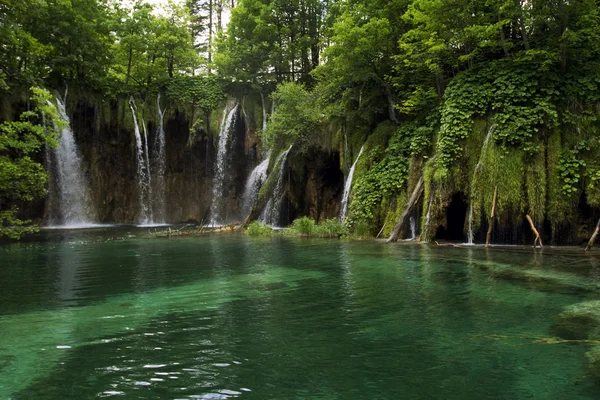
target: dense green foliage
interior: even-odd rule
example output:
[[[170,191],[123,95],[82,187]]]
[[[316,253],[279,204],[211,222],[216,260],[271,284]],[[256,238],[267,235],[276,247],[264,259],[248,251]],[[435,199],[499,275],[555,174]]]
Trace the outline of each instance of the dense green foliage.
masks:
[[[540,224],[547,220],[554,227],[574,221],[580,203],[588,207],[600,206],[600,119],[600,8],[595,0],[535,2],[508,0],[433,0],[301,1],[241,0],[237,2],[187,0],[183,6],[170,3],[159,12],[142,0],[134,1],[131,8],[116,0],[0,0],[0,93],[15,105],[24,100],[21,93],[34,84],[56,89],[66,86],[121,102],[121,109],[132,95],[146,103],[147,98],[163,92],[173,108],[188,115],[191,145],[201,133],[211,134],[211,116],[227,95],[243,98],[269,97],[276,106],[261,137],[264,146],[276,151],[296,142],[301,153],[316,145],[341,153],[340,166],[345,173],[363,143],[366,150],[356,169],[348,225],[376,233],[383,225],[389,227],[401,212],[418,177],[426,176],[422,216],[429,214],[432,231],[444,223],[443,212],[454,193],[462,193],[473,208],[475,227],[489,216],[493,188],[498,188],[498,210],[502,223],[520,223],[528,213]],[[15,119],[11,104],[2,104],[1,122]],[[225,6],[233,8],[227,27],[221,21]]]
[[[40,162],[36,161],[36,157],[45,146],[57,146],[57,135],[53,122],[60,126],[57,110],[49,101],[51,97],[47,91],[37,88],[32,88],[32,100],[35,106],[32,111],[26,111],[21,114],[18,120],[0,123],[0,237],[5,236],[16,239],[24,234],[34,232],[36,228],[32,226],[30,220],[23,220],[18,217],[18,203],[27,202],[43,197],[46,193],[47,174]]]

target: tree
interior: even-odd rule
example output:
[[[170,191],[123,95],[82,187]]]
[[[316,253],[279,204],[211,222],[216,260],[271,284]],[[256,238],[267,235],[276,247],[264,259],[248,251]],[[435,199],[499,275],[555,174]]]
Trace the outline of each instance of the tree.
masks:
[[[30,202],[46,195],[45,185],[47,180],[47,174],[42,165],[36,160],[44,146],[58,146],[57,133],[54,129],[53,121],[59,121],[57,109],[49,102],[51,98],[49,91],[37,88],[32,88],[32,97],[35,107],[32,111],[23,112],[17,121],[0,123],[0,237],[4,236],[14,239],[19,239],[22,235],[36,231],[36,227],[31,225],[31,221],[23,220],[18,217],[18,203],[23,202]]]
[[[204,121],[206,132],[210,132],[210,119],[212,111],[225,97],[225,96],[214,75],[208,74],[207,75],[185,76],[178,76],[168,82],[167,94],[170,98],[186,105],[190,107],[191,120],[190,131],[190,139],[193,140],[196,136]],[[206,122],[197,116],[198,109],[203,111],[206,118]]]

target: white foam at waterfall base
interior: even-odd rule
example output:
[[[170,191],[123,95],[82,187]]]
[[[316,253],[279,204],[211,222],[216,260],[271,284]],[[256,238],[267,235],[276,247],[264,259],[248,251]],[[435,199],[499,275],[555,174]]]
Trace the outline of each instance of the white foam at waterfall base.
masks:
[[[106,224],[84,223],[80,224],[76,224],[54,225],[50,225],[41,227],[41,229],[46,230],[68,230],[85,229],[108,228],[118,226],[114,224]]]
[[[219,134],[219,138],[215,170],[213,181],[212,201],[210,210],[211,220],[210,224],[214,226],[223,223],[221,216],[221,203],[223,195],[224,183],[226,176],[226,166],[228,159],[229,142],[230,132],[235,124],[234,123],[238,108],[238,104],[236,104],[234,108],[227,114],[227,106],[223,112],[224,116]]]
[[[51,171],[56,174],[56,187],[50,185],[50,196],[58,205],[57,209],[51,211],[49,221],[50,225],[58,227],[77,226],[89,226],[93,224],[93,212],[87,183],[83,174],[83,168],[80,154],[66,111],[65,103],[56,97],[57,106],[61,119],[66,123],[59,138],[59,147],[52,150],[53,155],[50,159]]]
[[[348,203],[351,190],[353,177],[356,165],[364,149],[364,144],[360,150],[358,155],[351,167],[349,171],[348,176],[346,180],[340,208],[340,221],[344,221],[346,217],[347,213]]]

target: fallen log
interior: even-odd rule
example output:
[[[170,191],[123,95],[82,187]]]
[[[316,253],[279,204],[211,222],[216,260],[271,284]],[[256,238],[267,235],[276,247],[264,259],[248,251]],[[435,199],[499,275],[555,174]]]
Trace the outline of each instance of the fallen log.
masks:
[[[488,230],[486,236],[486,247],[488,247],[493,226],[495,216],[495,212],[497,195],[497,187],[495,187],[492,204],[491,216],[490,217]]]
[[[409,218],[409,216],[412,211],[417,204],[424,191],[424,179],[422,175],[421,176],[415,187],[407,204],[405,208],[388,239],[387,240],[388,243],[397,241],[404,226]]]
[[[531,216],[527,215],[526,214],[526,219],[527,219],[530,225],[531,229],[535,235],[536,237],[534,241],[533,247],[535,248],[538,241],[539,241],[540,247],[543,248],[542,240],[538,231],[536,228],[532,219]]]

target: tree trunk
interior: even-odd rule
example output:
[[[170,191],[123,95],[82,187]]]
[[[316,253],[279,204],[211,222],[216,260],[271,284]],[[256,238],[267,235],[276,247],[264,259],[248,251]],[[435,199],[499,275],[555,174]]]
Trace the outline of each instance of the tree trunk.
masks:
[[[497,195],[497,187],[495,187],[493,198],[492,207],[488,230],[486,236],[486,247],[488,247],[493,226],[495,216],[495,212]]]
[[[522,37],[523,42],[525,50],[529,50],[530,48],[528,37],[524,23],[523,9],[522,8],[520,0],[514,0],[515,7],[517,8],[518,12],[517,20]]]
[[[131,44],[129,47],[128,62],[125,85],[127,86],[129,82],[132,64],[132,56],[133,50]]]
[[[588,243],[586,247],[585,251],[588,251],[593,245],[594,244],[597,237],[600,232],[600,219],[599,219],[595,230]]]
[[[212,32],[213,24],[213,0],[209,0],[209,16],[208,37],[208,47],[207,45],[208,53],[208,72],[210,75],[211,71],[211,67],[210,66],[212,62],[212,38],[213,30]]]
[[[418,202],[423,193],[424,189],[424,179],[423,175],[421,175],[405,208],[394,228],[391,234],[387,240],[387,242],[394,242],[398,240],[405,224],[408,219],[410,214]]]
[[[222,0],[217,0],[217,32],[221,31],[222,29],[222,13],[223,7]]]

